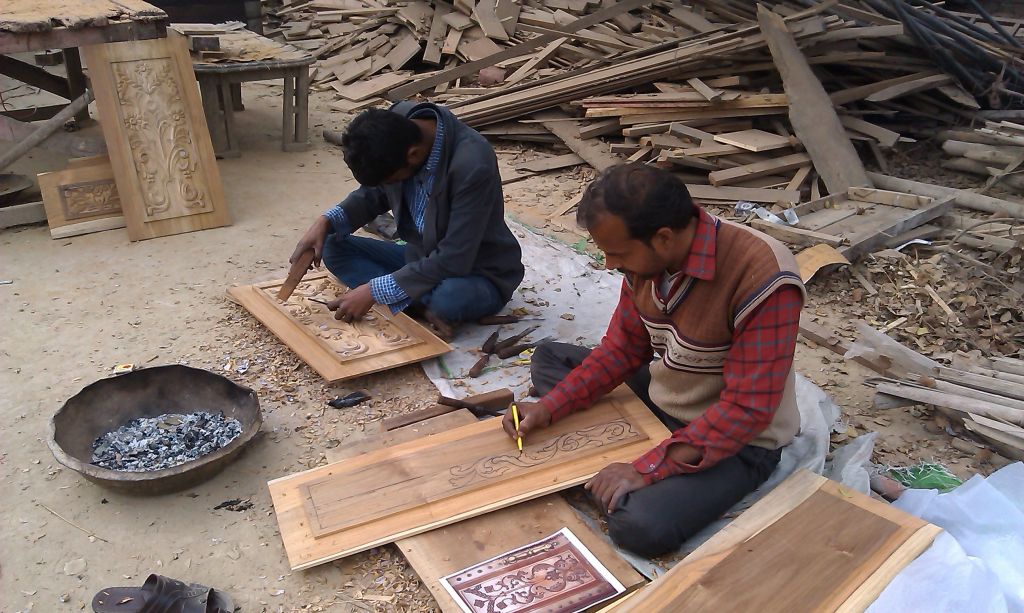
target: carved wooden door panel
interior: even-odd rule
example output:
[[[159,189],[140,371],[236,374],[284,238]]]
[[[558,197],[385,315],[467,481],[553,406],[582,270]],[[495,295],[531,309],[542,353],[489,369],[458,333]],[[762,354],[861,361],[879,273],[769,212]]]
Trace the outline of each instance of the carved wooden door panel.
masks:
[[[521,455],[501,428],[500,419],[489,419],[270,482],[270,488],[291,567],[304,568],[583,483],[610,463],[631,461],[670,435],[666,428],[627,388],[621,387],[588,411],[577,413],[530,437]]]
[[[329,301],[347,290],[326,272],[307,274],[286,302],[282,303],[275,297],[283,280],[230,288],[228,293],[259,320],[311,367],[329,381],[338,381],[432,358],[450,351],[448,345],[403,313],[393,314],[378,304],[360,321],[348,323],[339,320],[318,300]]]
[[[116,186],[112,168],[106,155],[69,161],[69,167],[62,170],[37,175],[49,227],[54,239],[124,226],[120,198]]]
[[[138,240],[222,226],[230,223],[214,154],[184,38],[168,31],[169,38],[94,45],[83,47],[110,159],[121,198],[130,240]]]

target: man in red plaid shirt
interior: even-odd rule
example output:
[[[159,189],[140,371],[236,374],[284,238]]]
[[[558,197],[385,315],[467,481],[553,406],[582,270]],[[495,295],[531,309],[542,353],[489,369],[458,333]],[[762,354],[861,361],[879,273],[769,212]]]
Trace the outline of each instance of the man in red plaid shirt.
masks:
[[[671,436],[631,463],[614,463],[602,470],[585,485],[607,514],[609,533],[618,545],[642,555],[653,556],[671,551],[765,481],[780,460],[781,450],[797,434],[799,420],[794,391],[793,360],[804,291],[792,253],[774,239],[741,225],[715,218],[693,204],[684,184],[668,171],[634,164],[609,168],[586,189],[576,217],[605,255],[607,267],[618,269],[624,276],[620,299],[601,344],[592,350],[563,343],[548,343],[537,348],[532,361],[532,378],[541,400],[518,404],[521,420],[518,432],[507,414],[502,424],[509,435],[526,437],[571,413],[589,408],[603,395],[625,382],[672,432]]]

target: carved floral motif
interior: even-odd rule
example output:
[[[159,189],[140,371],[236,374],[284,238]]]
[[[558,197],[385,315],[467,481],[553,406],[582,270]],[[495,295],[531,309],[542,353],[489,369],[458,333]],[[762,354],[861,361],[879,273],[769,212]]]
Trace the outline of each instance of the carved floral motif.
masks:
[[[121,205],[115,182],[111,179],[107,179],[62,185],[59,189],[61,203],[66,221],[74,220],[106,214],[116,214],[121,212]]]
[[[128,139],[131,156],[141,185],[145,222],[211,212],[215,209],[199,168],[198,153],[189,127],[185,103],[178,82],[173,58],[155,58],[113,63],[113,69],[121,116]]]

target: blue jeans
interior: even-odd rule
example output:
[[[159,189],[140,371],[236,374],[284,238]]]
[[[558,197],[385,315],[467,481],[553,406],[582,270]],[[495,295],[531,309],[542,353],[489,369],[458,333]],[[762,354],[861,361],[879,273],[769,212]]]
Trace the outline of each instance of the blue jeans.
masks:
[[[332,234],[325,241],[322,257],[324,265],[345,284],[353,288],[366,284],[372,279],[392,273],[405,265],[405,246],[386,241],[354,236],[339,237]],[[432,290],[415,300],[448,322],[474,321],[482,317],[497,313],[506,303],[493,283],[481,276],[466,276],[445,279]]]

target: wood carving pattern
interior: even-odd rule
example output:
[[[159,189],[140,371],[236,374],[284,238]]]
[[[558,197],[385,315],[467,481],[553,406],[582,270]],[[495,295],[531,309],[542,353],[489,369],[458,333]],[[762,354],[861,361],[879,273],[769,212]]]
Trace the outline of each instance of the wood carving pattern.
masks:
[[[567,433],[545,442],[534,448],[526,448],[521,455],[507,454],[484,457],[468,465],[456,465],[451,468],[449,483],[456,488],[465,487],[482,481],[499,477],[511,470],[518,468],[527,468],[548,462],[560,454],[570,453],[581,449],[599,447],[641,436],[629,421],[622,419]]]
[[[329,347],[342,362],[372,354],[379,354],[422,343],[422,340],[408,333],[392,321],[372,309],[361,321],[349,323],[334,319],[334,314],[324,305],[312,299],[328,301],[339,295],[339,287],[327,277],[315,280],[301,282],[287,301],[282,306],[275,296],[278,287],[267,288],[263,290],[270,300],[284,309],[292,319],[304,326],[307,332]]]
[[[108,214],[120,214],[122,205],[113,179],[66,184],[59,187],[60,200],[65,220],[73,220]]]
[[[145,222],[211,212],[214,208],[199,165],[197,148],[189,125],[188,115],[176,72],[174,60],[168,57],[112,63],[122,122],[128,138],[129,147],[141,188]]]
[[[534,613],[551,612],[568,613],[584,610],[619,593],[624,590],[575,538],[569,530],[563,529],[556,534],[522,548],[468,568],[443,578],[447,589],[464,610],[470,613]]]

